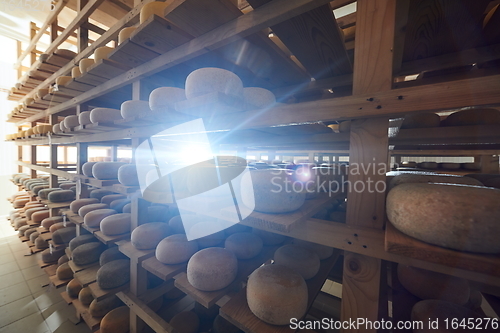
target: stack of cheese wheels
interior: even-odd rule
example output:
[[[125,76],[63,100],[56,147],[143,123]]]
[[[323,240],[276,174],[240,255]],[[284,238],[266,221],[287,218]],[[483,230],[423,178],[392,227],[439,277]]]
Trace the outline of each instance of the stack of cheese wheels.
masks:
[[[115,121],[115,120],[124,119],[121,115],[121,111],[119,109],[105,108],[96,108],[91,111],[90,118],[91,122],[96,124],[97,123],[111,123]]]
[[[236,277],[238,266],[238,262],[236,257],[231,251],[221,248],[213,247],[198,251],[189,260],[187,268],[187,279],[190,284],[197,289],[204,291],[212,291],[219,290],[226,287],[232,283]]]
[[[243,84],[240,78],[234,73],[224,69],[208,67],[198,69],[190,73],[186,79],[185,86],[185,91],[187,99],[192,99],[204,95],[216,92],[243,98]]]
[[[263,169],[261,170],[252,170],[244,175],[242,178],[251,177],[251,183],[253,186],[253,191],[242,190],[241,194],[242,200],[245,206],[250,207],[255,206],[254,210],[258,212],[267,213],[288,213],[297,210],[304,204],[306,196],[306,192],[301,192],[295,191],[294,180],[288,170],[280,169]]]
[[[161,87],[155,89],[150,93],[149,100],[149,106],[151,110],[156,110],[175,109],[174,105],[178,102],[186,100],[186,94],[184,89],[173,87]]]
[[[500,111],[495,109],[472,109],[468,110],[465,110],[452,113],[447,118],[442,121],[442,126],[459,126],[482,125],[489,125],[500,124]]]
[[[312,278],[318,273],[320,266],[320,260],[318,255],[313,251],[305,247],[293,244],[288,244],[277,249],[274,254],[274,260],[275,264],[289,267],[299,274],[306,280]]]
[[[401,126],[401,129],[421,128],[438,127],[440,126],[440,116],[434,113],[426,112],[427,113],[411,114],[405,115],[404,120]]]
[[[125,119],[137,117],[143,117],[151,114],[151,110],[148,101],[133,100],[129,100],[122,103],[120,108],[121,116]]]
[[[244,101],[246,104],[254,106],[256,108],[267,108],[271,107],[276,103],[276,99],[274,94],[270,91],[266,89],[258,87],[247,87],[243,89],[243,93]]]
[[[196,240],[188,241],[185,234],[174,234],[163,239],[157,246],[155,254],[157,259],[161,262],[165,264],[179,264],[187,261],[199,250]]]
[[[95,63],[93,59],[92,59],[84,58],[86,59],[81,59],[79,63],[79,67],[81,74],[83,74],[87,72],[89,68],[90,67]]]
[[[264,322],[274,325],[289,325],[292,318],[301,319],[305,314],[307,309],[308,295],[308,291],[307,286],[302,276],[286,266],[278,265],[266,265],[258,268],[249,276],[247,287],[247,297],[248,305],[253,314]]]
[[[118,37],[118,44],[120,44],[124,42],[125,40],[129,39],[131,35],[136,29],[136,27],[128,27],[121,29],[119,34]]]
[[[121,166],[125,165],[125,163],[119,162],[96,162],[92,167],[92,174],[94,178],[101,180],[108,180],[117,179],[118,177],[118,171]]]
[[[485,253],[500,253],[500,244],[496,236],[500,231],[500,226],[497,222],[500,215],[500,207],[498,203],[500,199],[500,190],[492,188],[463,185],[408,183],[396,186],[388,193],[386,208],[389,221],[400,231],[410,236],[431,244],[462,251]]]

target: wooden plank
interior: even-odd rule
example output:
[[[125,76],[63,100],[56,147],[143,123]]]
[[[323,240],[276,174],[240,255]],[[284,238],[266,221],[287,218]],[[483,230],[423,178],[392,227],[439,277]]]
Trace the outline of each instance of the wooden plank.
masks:
[[[103,59],[96,63],[89,68],[88,72],[96,76],[100,76],[107,79],[112,79],[117,77],[124,73],[131,68],[122,64],[105,59]]]
[[[50,275],[49,279],[52,285],[53,285],[57,288],[59,288],[66,285],[72,279],[62,280],[61,280],[55,275],[51,276]]]
[[[69,260],[68,263],[70,267],[73,271],[75,273],[79,272],[83,270],[88,269],[94,266],[95,266],[96,263],[93,263],[85,265],[79,265],[75,264],[73,260]]]
[[[44,233],[39,236],[40,237],[45,241],[48,241],[52,239],[52,233],[48,232],[49,233]]]
[[[139,262],[139,263],[146,259],[147,259],[155,255],[155,250],[139,250],[134,247],[131,242],[126,240],[122,240],[115,243],[119,246],[119,250],[134,262]]]
[[[84,92],[94,88],[94,85],[91,85],[79,82],[76,80],[74,79],[64,86],[70,89],[79,91]]]
[[[73,301],[72,297],[71,299],[65,290],[61,292],[61,296],[65,302],[69,305],[70,303],[71,305]]]
[[[408,145],[417,144],[421,145],[438,144],[487,144],[500,143],[499,130],[500,132],[500,126],[496,125],[476,125],[472,126],[440,127],[433,128],[411,129],[403,129],[399,131],[396,137],[390,139],[389,142],[392,145]]]
[[[92,283],[96,281],[96,274],[100,267],[99,264],[94,264],[94,265],[83,270],[74,273],[74,278],[84,287],[85,287]]]
[[[130,238],[130,233],[120,234],[121,235],[108,236],[103,234],[102,231],[98,230],[93,232],[94,236],[98,239],[103,243],[107,245],[109,245],[121,240],[128,239]]]
[[[127,39],[118,46],[108,55],[108,59],[127,66],[132,67],[136,67],[158,56],[159,54],[141,46],[141,45],[135,43],[129,39]]]
[[[49,202],[47,203],[47,207],[50,209],[54,209],[65,208],[69,207],[72,201],[67,201],[69,202]]]
[[[186,269],[187,265],[186,263],[174,265],[167,265],[160,262],[154,256],[142,261],[142,267],[151,273],[162,279],[166,281],[172,278]]]
[[[87,72],[75,78],[75,81],[83,83],[94,86],[97,86],[107,81],[108,79],[98,76],[88,72]]]
[[[57,261],[46,263],[41,260],[38,260],[37,262],[39,266],[39,267],[43,269],[44,268],[52,265],[57,264]]]
[[[61,94],[66,96],[75,97],[81,95],[82,93],[81,91],[70,89],[64,86],[61,86],[57,85],[56,88],[57,92],[61,93]]]
[[[58,268],[57,264],[54,264],[43,268],[44,272],[50,277],[50,276],[54,276],[56,274],[57,266]]]
[[[72,303],[75,308],[77,312],[85,322],[89,329],[94,332],[95,331],[99,329],[101,318],[92,317],[89,312],[88,307],[84,306],[78,299],[74,299],[73,298]]]
[[[71,62],[71,59],[66,57],[61,56],[54,53],[52,54],[50,54],[48,58],[44,61],[47,63],[55,66],[62,67]]]
[[[101,289],[98,285],[97,282],[95,282],[88,285],[92,294],[97,301],[99,301],[103,299],[114,295],[118,292],[123,291],[128,291],[129,289],[129,285],[128,283],[119,287],[111,289],[105,290]]]

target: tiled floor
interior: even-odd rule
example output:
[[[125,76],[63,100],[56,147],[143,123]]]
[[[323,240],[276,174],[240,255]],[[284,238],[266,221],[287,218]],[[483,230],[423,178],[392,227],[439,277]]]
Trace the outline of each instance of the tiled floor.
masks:
[[[77,321],[73,307],[66,304],[60,296],[61,289],[57,290],[53,287],[48,286],[49,279],[43,270],[39,268],[37,262],[39,255],[26,256],[28,249],[27,245],[21,242],[10,224],[5,218],[0,218],[0,333],[16,333],[20,332],[33,333],[90,333],[89,328],[82,322],[76,325],[72,323]]]

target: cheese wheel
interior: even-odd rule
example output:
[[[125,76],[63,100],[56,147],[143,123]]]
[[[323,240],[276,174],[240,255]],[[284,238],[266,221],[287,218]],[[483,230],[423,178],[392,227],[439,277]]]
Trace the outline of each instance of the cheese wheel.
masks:
[[[115,200],[110,203],[110,208],[113,209],[119,213],[124,213],[126,212],[123,212],[123,208],[131,202],[130,199],[117,199],[119,200]]]
[[[462,185],[438,184],[419,184],[404,184],[394,187],[387,196],[386,205],[387,217],[394,226],[403,233],[428,243],[461,251],[484,253],[500,253],[500,244],[496,236],[500,231],[500,225],[498,221],[500,210],[498,203],[500,199],[500,189]]]
[[[51,253],[50,250],[51,249],[46,249],[43,251],[41,256],[44,263],[49,263],[56,262],[61,256],[65,254],[64,251],[66,250],[63,248],[55,250],[54,249]]]
[[[99,203],[99,200],[94,198],[86,198],[82,199],[78,199],[71,202],[70,206],[70,210],[75,213],[78,213],[79,209],[84,206],[87,205],[92,204]]]
[[[62,256],[58,259],[57,264],[58,266],[63,264],[64,263],[68,262],[69,260],[68,256],[66,254]]]
[[[102,266],[109,262],[116,260],[123,259],[127,259],[127,258],[123,253],[118,250],[120,249],[116,246],[107,249],[102,253],[99,259],[99,265]]]
[[[110,180],[117,179],[118,177],[118,171],[121,166],[125,165],[125,163],[119,162],[98,162],[92,166],[92,173],[95,178],[101,180]]]
[[[42,210],[40,211],[35,212],[31,215],[31,219],[33,223],[41,223],[42,220],[49,217],[50,215],[50,211],[48,210]]]
[[[36,232],[37,232],[36,229],[37,228],[33,228],[26,230],[24,234],[24,236],[28,238],[29,239],[31,235],[32,234]]]
[[[118,37],[118,44],[120,44],[126,40],[130,38],[131,34],[136,30],[136,27],[127,27],[122,29],[121,29],[119,34]]]
[[[126,196],[121,194],[109,194],[111,195],[107,195],[101,198],[101,203],[103,203],[109,205],[110,205],[110,203],[116,200],[125,199],[126,199]]]
[[[112,310],[105,315],[102,319],[100,323],[100,333],[125,333],[129,332],[130,324],[130,309],[126,306],[122,306]]]
[[[136,117],[141,117],[149,115],[152,113],[148,101],[132,100],[128,101],[126,101],[121,104],[121,108],[120,109],[121,115],[124,119]]]
[[[301,319],[305,314],[307,309],[308,293],[307,286],[302,276],[286,266],[278,265],[265,265],[256,269],[249,277],[246,290],[248,305],[253,314],[264,322],[274,325],[289,325],[291,318]]]
[[[185,231],[182,220],[179,214],[170,219],[168,223],[171,229],[174,234],[185,234]]]
[[[44,210],[48,210],[46,208],[42,206],[43,207],[38,207],[30,208],[25,211],[26,218],[30,220],[31,220],[32,216],[32,214],[38,211]]]
[[[68,129],[64,126],[64,121],[61,121],[59,124],[60,127],[62,132],[63,132]]]
[[[76,66],[72,68],[71,73],[71,77],[74,79],[78,77],[82,74],[79,67],[77,66]]]
[[[72,252],[72,256],[73,262],[77,265],[86,265],[91,264],[98,261],[101,254],[105,249],[104,243],[96,242],[92,242],[88,243],[85,243],[75,248]]]
[[[87,125],[92,123],[90,119],[90,115],[91,111],[83,111],[85,112],[81,112],[78,116],[78,119],[79,125]]]
[[[29,239],[33,244],[38,237],[39,237],[40,233],[36,231],[32,233],[31,232]]]
[[[100,203],[96,203],[94,204],[90,204],[83,206],[78,210],[78,214],[79,216],[84,218],[88,213],[97,210],[104,209],[108,209],[109,207],[108,205]]]
[[[70,50],[66,49],[56,49],[54,52],[54,54],[68,59],[73,59],[76,55],[76,53]]]
[[[24,205],[30,200],[28,199],[18,199],[13,202],[13,207],[16,208],[20,208],[24,207]]]
[[[64,263],[57,268],[56,273],[57,278],[61,280],[65,280],[72,279],[73,277],[73,272],[68,263]]]
[[[98,271],[96,276],[96,280],[98,285],[101,289],[111,289],[116,288],[125,284],[129,282],[130,278],[130,261],[127,259],[120,259],[118,260],[110,261],[102,266]]]
[[[66,291],[69,297],[73,299],[75,299],[78,297],[80,290],[81,292],[82,287],[79,282],[75,279],[72,279],[66,286]]]
[[[52,125],[36,125],[39,126],[38,129],[38,134],[45,134],[49,133],[52,129]]]
[[[276,250],[274,254],[274,260],[275,264],[286,266],[292,269],[301,275],[306,280],[315,276],[319,270],[320,266],[320,260],[318,255],[310,249],[293,244],[285,245]]]
[[[62,132],[59,122],[58,124],[54,124],[52,128],[52,132],[55,133],[60,133]]]
[[[18,231],[18,235],[20,236],[24,236],[25,231],[26,231],[31,228],[31,226],[25,225],[26,226],[19,227]]]
[[[32,191],[35,196],[38,196],[40,190],[49,188],[49,185],[45,185],[46,184],[42,185],[38,185],[33,187]]]
[[[257,108],[268,108],[272,106],[276,103],[276,99],[274,94],[270,91],[266,89],[257,87],[247,87],[243,88],[243,92],[244,102],[248,104],[252,105]]]
[[[151,223],[147,223],[139,226],[134,229],[131,234],[131,241],[134,246],[135,247],[140,250],[145,250],[154,249],[162,239],[170,235],[171,231],[167,223],[157,222],[153,222]]]
[[[76,227],[65,227],[67,228],[62,228],[55,231],[52,235],[52,241],[56,244],[65,244],[69,243],[72,239],[76,237]]]
[[[258,212],[267,213],[286,213],[294,211],[298,209],[304,204],[306,197],[306,192],[295,191],[295,181],[287,170],[271,169],[262,169],[260,170],[252,170],[244,175],[242,178],[251,177],[251,182],[253,186],[253,192],[246,189],[242,189],[241,196],[243,203],[248,207],[255,205],[254,210]],[[297,187],[300,190],[304,187]]]
[[[402,286],[411,293],[421,299],[438,299],[455,303],[461,305],[465,305],[468,301],[470,297],[470,289],[469,282],[465,279],[417,268],[399,264],[397,270],[398,278]]]
[[[428,113],[411,114],[405,115],[404,120],[400,128],[403,129],[419,128],[440,127],[440,116],[435,113],[427,112]]]
[[[171,87],[160,87],[155,89],[150,93],[149,98],[149,106],[151,110],[158,110],[162,108],[168,107],[169,108],[173,108],[176,103],[181,101],[186,100],[186,94],[185,90],[181,88]]]
[[[120,183],[126,186],[139,186],[139,181],[137,173],[137,169],[135,164],[125,164],[120,167],[118,171],[118,179]]]
[[[103,234],[109,236],[124,234],[130,232],[131,228],[131,213],[121,213],[105,217],[100,224],[100,228]]]
[[[82,165],[82,171],[85,176],[89,177],[93,177],[92,170],[93,166],[98,162],[87,162]],[[86,111],[89,112],[91,111]]]
[[[92,110],[90,115],[90,119],[92,123],[111,123],[115,121],[116,120],[123,119],[121,115],[121,111],[117,109],[105,108],[96,108]]]
[[[239,97],[243,97],[243,84],[240,78],[234,73],[224,69],[208,67],[198,69],[192,72],[187,76],[185,84],[185,91],[187,99],[190,99],[211,93],[218,92]]]
[[[26,136],[29,137],[33,135],[34,135],[33,128],[29,128],[26,132]]]
[[[93,59],[92,59],[84,58],[86,59],[81,59],[79,63],[79,67],[81,74],[83,74],[87,72],[89,68],[90,67],[95,63]]]
[[[204,291],[213,291],[223,289],[232,283],[236,277],[238,266],[238,262],[236,257],[231,251],[221,248],[212,247],[198,251],[189,260],[187,268],[187,279],[190,284],[197,289]]]
[[[85,287],[81,289],[78,295],[78,299],[84,306],[88,307],[94,299],[94,298],[89,287]]]
[[[122,212],[125,213],[131,213],[131,203],[127,203],[129,204],[124,205],[122,209]]]
[[[263,241],[264,245],[278,245],[284,242],[286,238],[285,236],[270,232],[253,228],[252,232],[260,237]]]
[[[108,55],[115,49],[107,46],[100,46],[102,47],[98,47],[94,52],[94,60],[96,63],[102,60],[103,59],[108,59]]]
[[[123,304],[120,300],[116,295],[111,295],[113,296],[107,297],[99,301],[98,302],[95,298],[89,306],[88,310],[91,316],[96,317],[102,317],[104,316],[112,310],[121,306],[123,306]]]
[[[34,242],[35,246],[36,249],[40,249],[41,250],[49,248],[49,243],[41,237],[37,237]]]
[[[77,115],[71,115],[64,118],[64,126],[67,128],[73,128],[77,126],[79,126],[79,122],[78,117]]]
[[[94,189],[96,190],[92,190],[89,195],[90,198],[95,198],[99,200],[99,202],[102,198],[103,197],[107,195],[114,194],[114,192],[108,190],[98,189]]]
[[[84,216],[84,224],[89,227],[100,227],[100,224],[102,220],[106,217],[117,213],[115,210],[111,209],[99,209],[91,211]]]
[[[151,16],[156,15],[162,17],[164,17],[164,11],[167,6],[172,2],[168,1],[164,2],[159,1],[155,1],[147,4],[142,7],[140,13],[140,24],[141,24],[148,20]]]
[[[484,125],[496,125],[500,124],[500,111],[495,109],[470,109],[468,110],[458,111],[451,114],[445,119],[441,122],[443,126],[461,126]]]
[[[61,86],[63,86],[67,84],[72,81],[72,77],[70,76],[59,76],[56,80],[56,85]]]
[[[60,187],[64,190],[68,190],[75,186],[77,184],[73,182],[63,182],[65,183],[60,183]]]
[[[91,234],[84,234],[86,235],[81,235],[74,238],[69,242],[69,247],[71,251],[73,251],[79,246],[88,243],[95,242],[99,242],[99,240]]]
[[[61,190],[61,188],[47,188],[40,190],[38,193],[39,198],[42,200],[46,200],[48,199],[48,195],[49,193],[57,190]]]
[[[262,251],[263,245],[263,240],[258,236],[252,233],[248,232],[238,232],[229,236],[225,241],[225,248],[229,250],[234,253],[237,259],[248,259],[252,258],[256,256]]]
[[[195,333],[199,332],[200,321],[198,317],[194,312],[190,311],[185,311],[178,313],[171,319],[170,324],[172,328],[181,333]]]
[[[41,222],[41,226],[47,229],[48,229],[54,224],[60,222],[64,221],[63,220],[62,216],[55,216],[53,217],[46,218]]]
[[[323,260],[329,258],[333,254],[334,250],[332,247],[330,247],[320,244],[310,242],[298,239],[294,239],[293,243],[303,247],[305,247],[315,252],[318,256],[320,260]]]
[[[69,190],[56,190],[58,191],[53,191],[48,194],[48,201],[53,202],[64,202],[71,201],[75,199],[75,194],[73,191]]]
[[[159,261],[165,264],[179,264],[187,261],[199,250],[198,245],[196,241],[188,241],[186,235],[182,234],[175,234],[165,238],[161,241],[159,243],[156,249],[155,255],[158,260]]]
[[[440,174],[420,172],[403,172],[400,173],[390,180],[388,188],[391,189],[398,185],[408,183],[441,183],[458,184],[478,186],[482,186],[481,182],[473,178],[449,174]]]
[[[28,220],[25,218],[16,218],[14,221],[14,229],[17,230],[21,227],[27,225]]]
[[[60,229],[67,228],[75,228],[75,224],[71,222],[67,222],[66,225],[62,222],[57,222],[59,223],[55,223],[49,227],[49,231],[52,233]]]

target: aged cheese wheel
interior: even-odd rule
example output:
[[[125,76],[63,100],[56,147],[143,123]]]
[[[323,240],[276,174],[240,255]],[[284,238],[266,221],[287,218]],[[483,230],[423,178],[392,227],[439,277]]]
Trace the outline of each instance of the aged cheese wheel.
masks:
[[[406,172],[396,176],[390,180],[388,188],[391,189],[398,185],[402,184],[411,183],[438,183],[459,184],[477,186],[482,186],[481,182],[475,179],[469,177],[465,177],[456,175],[425,173],[410,173]]]
[[[79,126],[79,117],[76,115],[71,115],[64,118],[64,126],[67,128],[73,128]]]
[[[61,121],[59,124],[61,131],[63,132],[68,129],[64,126],[64,121]]]
[[[102,266],[98,271],[96,277],[98,286],[102,289],[111,289],[116,288],[125,284],[129,282],[130,278],[130,261],[127,259],[121,259],[117,260],[111,261]]]
[[[403,184],[393,188],[388,194],[386,203],[387,216],[394,226],[402,232],[410,236],[432,244],[461,251],[485,253],[500,253],[500,244],[496,236],[500,231],[500,225],[498,221],[500,214],[500,207],[498,203],[500,199],[500,189],[462,185],[436,184]]]
[[[69,190],[77,184],[73,182],[63,182],[65,183],[61,183],[60,186],[63,190]]]
[[[43,185],[38,185],[33,187],[32,191],[35,196],[38,196],[39,192],[44,189],[48,189],[49,187],[48,183]]]
[[[92,170],[93,166],[98,162],[87,162],[83,164],[82,169],[83,174],[88,177],[93,177]],[[87,112],[89,112],[88,110]]]
[[[131,213],[120,213],[112,215],[103,218],[100,224],[100,228],[103,234],[109,236],[118,235],[130,232],[131,228]]]
[[[94,299],[94,298],[89,287],[85,287],[81,289],[78,295],[78,298],[79,300],[83,305],[88,307]]]
[[[57,278],[61,280],[65,280],[72,279],[73,277],[73,272],[68,263],[66,263],[68,262],[64,263],[57,268],[56,273]]]
[[[401,126],[401,129],[421,128],[436,127],[440,127],[440,116],[434,113],[429,112],[427,113],[411,114],[405,115],[404,120]]]
[[[76,53],[70,50],[66,49],[56,49],[54,52],[54,54],[68,59],[73,59],[76,55]]]
[[[67,228],[74,228],[76,227],[74,223],[68,222],[66,223],[66,227],[63,222],[57,222],[59,223],[54,223],[53,225],[49,227],[49,231],[52,233],[60,229]]]
[[[34,243],[37,238],[39,237],[40,233],[36,231],[32,233],[31,233],[29,238],[32,243]]]
[[[96,108],[91,111],[90,118],[92,123],[111,123],[115,121],[116,120],[123,119],[121,115],[121,111],[117,109],[105,108]]]
[[[277,249],[274,254],[274,260],[275,264],[286,266],[292,269],[301,275],[306,280],[315,276],[319,270],[320,266],[320,260],[318,255],[313,251],[307,248],[293,244],[288,244]]]
[[[159,1],[155,1],[147,4],[142,7],[140,13],[140,24],[141,24],[148,20],[151,16],[156,15],[162,17],[164,17],[164,11],[167,6],[172,2],[168,1],[164,2]]]
[[[76,227],[67,227],[55,231],[52,235],[52,241],[56,244],[65,244],[69,243],[72,239],[76,237]]]
[[[240,78],[234,73],[224,69],[208,67],[198,69],[190,73],[186,79],[185,86],[185,91],[187,99],[191,99],[196,97],[215,92],[218,92],[239,97],[243,97],[243,84]]]
[[[225,248],[233,252],[238,259],[249,259],[254,257],[258,255],[261,251],[263,247],[263,240],[258,236],[250,232],[238,232],[229,236],[225,241]]]
[[[70,206],[70,210],[74,212],[74,213],[78,213],[79,209],[84,206],[87,205],[92,204],[99,203],[99,200],[94,198],[85,198],[83,199],[78,199],[71,202]]]
[[[33,223],[41,223],[41,221],[50,216],[50,211],[48,210],[43,210],[35,212],[31,215],[31,219]]]
[[[274,325],[289,325],[291,317],[299,319],[305,315],[307,307],[308,295],[307,285],[301,275],[286,266],[278,265],[266,265],[258,268],[249,276],[247,287],[247,299],[249,308],[255,316],[267,323]]]
[[[116,295],[112,295],[114,296],[107,297],[99,301],[98,302],[95,298],[89,306],[89,312],[91,316],[96,317],[102,317],[112,310],[121,306],[123,306],[123,304],[120,300]]]
[[[81,291],[82,287],[79,282],[75,279],[72,279],[66,286],[66,291],[69,297],[74,299],[78,298],[79,292]]]
[[[90,212],[97,210],[104,209],[108,209],[109,207],[108,205],[100,203],[96,203],[94,204],[90,204],[83,206],[78,210],[78,214],[80,217],[84,217]]]
[[[35,248],[43,250],[43,249],[47,249],[49,247],[49,243],[41,237],[37,237],[34,242],[35,246]]]
[[[162,239],[170,235],[171,231],[167,223],[159,222],[151,222],[139,226],[132,231],[131,236],[131,242],[137,249],[142,250],[154,249]]]
[[[122,209],[122,212],[125,213],[131,213],[131,203],[127,203],[129,204],[124,205]]]
[[[61,188],[47,188],[40,190],[38,193],[39,198],[43,200],[47,200],[48,199],[48,195],[49,193],[57,190],[61,190]]]
[[[99,210],[94,210],[86,214],[84,218],[84,224],[90,227],[100,227],[100,224],[102,220],[106,217],[117,213],[115,210],[111,209],[97,209]]]
[[[113,201],[121,199],[126,199],[126,196],[121,194],[109,194],[111,195],[107,195],[101,198],[101,203],[103,203],[109,205]]]
[[[31,235],[32,234],[36,232],[37,232],[36,229],[37,228],[33,228],[26,230],[24,234],[24,236],[28,238],[29,239]]]
[[[117,199],[119,200],[115,200],[110,203],[110,208],[115,210],[119,213],[123,213],[123,209],[126,205],[131,203],[130,199]]]
[[[119,34],[118,37],[118,44],[120,44],[126,40],[130,38],[131,34],[136,30],[136,27],[127,27],[122,29],[121,29]]]
[[[285,236],[270,232],[253,228],[252,232],[260,237],[263,241],[264,245],[278,245],[284,242],[286,238]]]
[[[20,208],[24,207],[24,205],[30,200],[26,198],[27,199],[18,199],[13,202],[13,207],[16,208]]]
[[[94,60],[96,63],[102,60],[103,59],[108,59],[108,55],[115,49],[110,47],[104,46],[101,47],[98,47],[94,52]]]
[[[96,198],[100,201],[103,197],[107,195],[114,194],[114,192],[108,190],[100,189],[94,189],[96,190],[92,190],[89,195],[90,198]]]
[[[25,218],[16,218],[14,221],[14,229],[17,230],[21,227],[27,225],[27,221],[29,221]]]
[[[53,191],[48,194],[48,200],[51,202],[64,202],[71,201],[75,199],[75,194],[73,191],[69,190],[59,190],[57,191]]]
[[[56,223],[62,222],[63,221],[63,217],[61,216],[56,216],[52,217],[46,218],[41,222],[41,226],[47,229],[48,229],[53,225]]]
[[[72,68],[71,73],[71,77],[74,79],[78,77],[82,74],[79,67],[77,66],[76,66]]]
[[[320,244],[310,242],[298,239],[293,239],[293,243],[300,246],[305,247],[311,250],[317,254],[320,260],[323,260],[329,258],[333,254],[334,250],[332,247],[330,247]]]
[[[83,234],[85,235],[81,235],[74,238],[69,242],[69,247],[71,251],[73,251],[79,246],[88,243],[95,242],[99,242],[99,240],[91,234]]]
[[[189,260],[187,268],[187,278],[189,283],[194,287],[203,291],[212,291],[219,290],[226,287],[232,283],[236,276],[238,268],[238,264],[236,256],[231,251],[221,248],[212,247],[201,250],[194,254]]]
[[[72,81],[74,79],[70,76],[58,76],[60,77],[56,78],[56,85],[61,86],[63,86]]]
[[[85,112],[81,112],[78,116],[78,119],[79,125],[86,125],[91,124],[90,115],[91,112],[89,111],[83,111]]]
[[[125,163],[119,162],[97,162],[92,168],[92,173],[95,178],[101,180],[108,180],[117,179],[118,177],[118,171],[121,166],[125,165]]]
[[[147,101],[134,100],[130,100],[122,103],[120,109],[121,115],[124,119],[138,117],[143,117],[151,114],[152,112],[149,106],[149,102]]]
[[[291,184],[295,184],[294,180],[286,170],[270,169],[262,169],[260,170],[252,170],[242,177],[251,176],[251,180],[253,187],[253,191],[242,190],[241,194],[243,203],[250,208],[255,201],[255,211],[265,213],[286,213],[294,211],[300,208],[305,202],[306,192],[297,192]]]
[[[156,249],[156,258],[161,262],[165,264],[177,264],[181,263],[186,262],[199,250],[198,245],[196,241],[188,241],[185,234],[175,234],[165,238],[161,241],[159,243]]]
[[[186,100],[186,94],[184,89],[173,87],[161,87],[155,89],[150,93],[149,100],[149,106],[151,110],[156,110],[167,107],[170,108],[174,108],[175,103],[181,101]]]
[[[18,228],[18,235],[20,236],[24,236],[24,234],[27,230],[31,228],[31,226],[25,225],[26,226],[22,226]]]
[[[190,311],[184,311],[177,314],[171,319],[170,324],[175,330],[181,333],[198,333],[199,329],[200,322],[198,316],[194,312]]]
[[[86,243],[79,246],[75,248],[75,249],[72,253],[73,262],[78,265],[87,265],[98,261],[101,254],[105,249],[105,247],[102,243],[98,242],[89,242],[91,243]]]
[[[470,289],[469,282],[465,279],[417,268],[399,264],[397,270],[398,278],[403,287],[411,293],[423,300],[430,299],[437,299],[452,302],[461,305],[465,305],[470,297]]]
[[[30,220],[32,216],[35,212],[39,211],[48,210],[44,207],[33,207],[35,208],[30,208],[25,211],[26,218]]]
[[[79,67],[81,74],[83,74],[87,72],[89,67],[91,67],[95,63],[93,59],[92,59],[84,58],[86,59],[81,59],[79,63]]]
[[[275,95],[270,91],[266,89],[258,87],[247,87],[243,88],[243,92],[244,102],[248,104],[252,105],[258,108],[264,108],[273,106],[276,102]]]
[[[52,128],[52,132],[55,133],[61,133],[62,131],[62,130],[59,123],[58,124],[54,124]]]
[[[500,124],[500,111],[495,109],[471,109],[469,110],[458,111],[451,114],[445,119],[442,121],[442,125],[447,126],[459,126],[482,125],[489,125]]]
[[[107,249],[101,254],[99,261],[99,265],[102,266],[107,263],[116,260],[123,259],[127,259],[127,258],[123,253],[119,251],[119,248],[115,246]]]
[[[126,186],[137,186],[139,185],[139,181],[137,173],[137,169],[135,164],[128,164],[121,166],[118,171],[118,179],[120,183]]]
[[[130,324],[130,310],[128,306],[122,306],[112,310],[105,315],[102,319],[100,325],[100,333],[125,333],[129,332]]]
[[[62,256],[58,259],[57,264],[58,266],[63,264],[69,261],[69,259],[67,255],[66,254]]]

